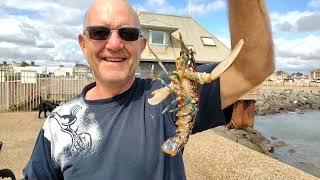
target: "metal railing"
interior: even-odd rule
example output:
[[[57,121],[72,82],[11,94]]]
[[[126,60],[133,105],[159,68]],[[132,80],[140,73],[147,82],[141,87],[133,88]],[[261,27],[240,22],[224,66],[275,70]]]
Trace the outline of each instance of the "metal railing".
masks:
[[[43,74],[39,75],[34,71],[27,71],[16,73],[9,69],[0,68],[0,112],[7,111],[30,111],[38,106],[41,100],[48,100],[57,103],[65,102],[69,100],[80,93],[84,86],[95,80],[90,75],[86,76],[69,76],[71,77],[59,76],[59,77],[51,75]]]

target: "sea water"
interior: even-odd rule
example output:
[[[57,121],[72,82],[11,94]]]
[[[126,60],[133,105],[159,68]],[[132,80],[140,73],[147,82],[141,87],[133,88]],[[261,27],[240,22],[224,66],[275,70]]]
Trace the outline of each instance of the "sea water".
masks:
[[[257,129],[259,131],[274,143],[278,141],[282,141],[285,142],[285,145],[281,147],[275,147],[274,155],[281,161],[291,165],[315,176],[320,177],[320,111],[309,111],[302,114],[293,112],[277,114],[276,115],[256,116],[255,118],[254,129]]]

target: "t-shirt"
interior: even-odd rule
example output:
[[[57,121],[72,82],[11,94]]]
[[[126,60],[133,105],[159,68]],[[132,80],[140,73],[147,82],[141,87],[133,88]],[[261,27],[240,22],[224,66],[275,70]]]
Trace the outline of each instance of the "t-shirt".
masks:
[[[171,96],[161,103],[155,106],[148,104],[147,99],[152,97],[151,93],[155,90],[163,87],[162,83],[158,80],[136,78],[134,83],[126,92],[111,98],[99,100],[88,100],[84,98],[87,91],[94,87],[95,83],[87,85],[80,95],[55,109],[46,120],[39,134],[30,160],[23,171],[25,179],[57,179],[78,180],[99,179],[122,180],[181,180],[186,179],[181,151],[174,157],[164,154],[161,150],[162,143],[167,139],[175,135],[176,123],[176,115],[172,112],[161,113],[175,97]],[[196,117],[196,122],[193,133],[205,130],[224,123],[224,119],[220,104],[220,93],[219,78],[211,83],[200,86],[200,107]],[[201,66],[202,71],[210,71],[213,66]]]

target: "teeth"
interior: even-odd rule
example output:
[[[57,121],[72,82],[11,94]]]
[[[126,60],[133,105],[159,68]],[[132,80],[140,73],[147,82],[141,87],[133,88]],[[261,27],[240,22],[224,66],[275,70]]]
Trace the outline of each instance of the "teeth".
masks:
[[[105,61],[114,62],[120,62],[126,59],[124,58],[104,58]]]

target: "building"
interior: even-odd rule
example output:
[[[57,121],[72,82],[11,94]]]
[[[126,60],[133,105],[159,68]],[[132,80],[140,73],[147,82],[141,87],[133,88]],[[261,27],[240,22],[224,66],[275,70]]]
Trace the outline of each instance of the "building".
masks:
[[[11,64],[9,64],[5,61],[4,60],[2,64],[0,64],[0,82],[4,82],[8,80],[10,80],[10,79],[12,76],[13,72],[13,68]]]
[[[73,68],[65,67],[49,67],[31,66],[21,67],[17,66],[13,66],[14,72],[17,73],[21,73],[26,71],[30,72],[34,72],[39,75],[46,75],[60,77],[58,76],[63,76],[68,77],[73,75]]]
[[[317,70],[311,71],[309,75],[310,79],[316,80],[320,80],[320,69],[315,69]]]
[[[274,73],[269,76],[266,80],[269,81],[281,82],[284,81],[291,81],[294,79],[290,76],[291,75],[283,71],[275,71]]]
[[[148,43],[152,49],[159,57],[169,71],[175,70],[175,59],[180,56],[179,33],[181,33],[183,40],[187,47],[191,48],[196,52],[195,57],[196,63],[200,64],[209,63],[214,63],[222,61],[231,51],[227,47],[192,18],[187,16],[180,16],[164,14],[160,14],[143,12],[137,12],[141,23],[142,34],[148,39]],[[137,70],[137,74],[143,77],[149,77],[161,71],[157,61],[148,48],[147,46],[141,56],[141,61]]]
[[[92,71],[89,66],[83,64],[77,63],[76,63],[75,67],[73,69],[73,73],[75,77],[87,77],[92,78],[93,76]]]

